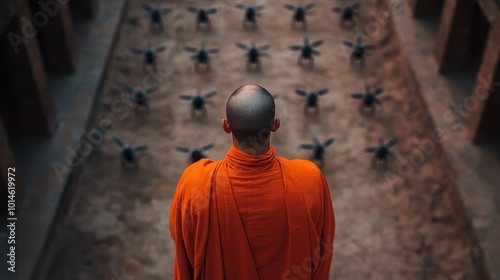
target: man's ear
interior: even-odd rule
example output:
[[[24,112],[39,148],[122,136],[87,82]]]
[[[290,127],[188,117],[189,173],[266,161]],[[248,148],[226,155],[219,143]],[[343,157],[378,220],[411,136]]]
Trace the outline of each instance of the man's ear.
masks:
[[[274,120],[273,125],[271,129],[272,132],[276,132],[279,129],[280,125],[280,120],[277,116]]]
[[[221,122],[223,130],[228,134],[230,134],[232,131],[230,127],[229,126],[227,119],[223,118]]]

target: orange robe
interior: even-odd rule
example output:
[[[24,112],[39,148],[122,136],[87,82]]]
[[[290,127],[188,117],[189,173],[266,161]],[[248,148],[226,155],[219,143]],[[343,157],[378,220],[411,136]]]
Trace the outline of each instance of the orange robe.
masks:
[[[335,231],[335,221],[328,184],[320,170],[312,162],[304,160],[289,160],[275,156],[275,151],[272,146],[265,155],[253,156],[243,152],[232,146],[223,160],[216,162],[209,159],[203,159],[189,166],[184,172],[179,180],[170,211],[170,226],[171,234],[176,246],[176,254],[174,266],[174,279],[189,280],[271,280],[286,279],[290,280],[329,279],[329,273],[333,252],[333,242]]]

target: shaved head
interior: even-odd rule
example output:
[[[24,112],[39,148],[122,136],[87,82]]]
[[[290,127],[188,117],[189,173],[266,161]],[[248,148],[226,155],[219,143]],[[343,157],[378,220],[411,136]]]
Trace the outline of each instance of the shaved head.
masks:
[[[273,124],[275,117],[275,105],[273,96],[265,89],[258,85],[249,84],[242,86],[234,91],[229,98],[226,107],[227,122],[235,138],[241,143],[248,143],[256,140],[262,143],[268,140]]]

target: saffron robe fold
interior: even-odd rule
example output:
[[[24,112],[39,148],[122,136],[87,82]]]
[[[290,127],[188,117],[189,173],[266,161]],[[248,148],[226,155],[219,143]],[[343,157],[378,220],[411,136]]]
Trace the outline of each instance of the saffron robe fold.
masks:
[[[174,279],[213,280],[222,280],[329,279],[329,273],[333,252],[333,242],[335,231],[335,223],[329,188],[324,176],[314,163],[304,160],[289,160],[275,156],[275,151],[272,146],[265,155],[253,156],[238,150],[233,145],[225,159],[215,162],[209,159],[204,159],[187,167],[179,180],[170,211],[170,224],[171,234],[176,246],[176,253],[174,265]],[[275,240],[260,240],[246,231],[244,221],[251,217],[242,216],[233,185],[246,185],[250,187],[269,188],[269,191],[282,192],[285,208],[285,217],[272,217],[285,219],[287,225],[284,229],[272,226],[272,218],[255,221],[270,231],[277,231],[270,238]],[[274,262],[269,263],[266,267],[256,266],[260,262],[254,257],[262,256],[255,245],[252,249],[251,244],[267,241],[278,242],[284,239],[286,245]],[[251,182],[269,170],[278,168],[281,172],[272,174],[279,174],[283,186],[267,185],[252,186]],[[269,205],[257,204],[253,206],[262,210],[272,209]],[[251,171],[262,167],[263,163],[265,169],[262,174]],[[278,277],[270,276],[274,272]],[[270,210],[269,215],[275,214]]]

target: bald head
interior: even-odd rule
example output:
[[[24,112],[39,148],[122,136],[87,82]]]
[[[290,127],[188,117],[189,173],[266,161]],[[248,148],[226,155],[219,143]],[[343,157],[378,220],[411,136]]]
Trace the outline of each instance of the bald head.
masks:
[[[260,86],[251,84],[242,86],[234,91],[229,98],[226,107],[226,114],[228,124],[235,138],[240,142],[247,142],[251,139],[256,139],[262,142],[268,139],[272,128],[275,117],[275,107],[274,98],[267,90]]]

